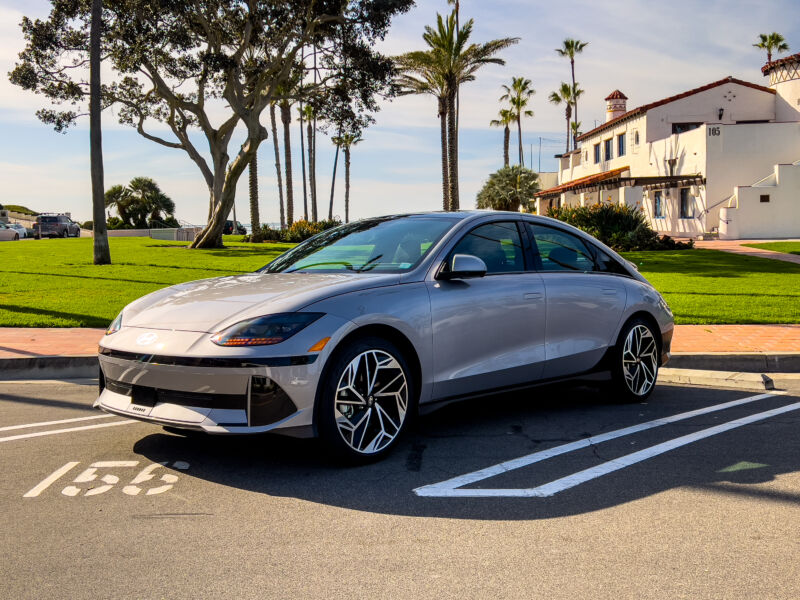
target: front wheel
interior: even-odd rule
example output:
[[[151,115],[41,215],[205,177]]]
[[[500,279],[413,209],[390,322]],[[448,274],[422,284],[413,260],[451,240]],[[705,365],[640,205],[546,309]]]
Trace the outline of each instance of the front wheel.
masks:
[[[613,354],[612,377],[614,385],[614,391],[621,402],[636,402],[645,400],[652,393],[657,379],[659,363],[659,351],[658,334],[649,323],[642,319],[637,318],[629,322],[622,330]]]
[[[322,385],[318,414],[319,432],[324,442],[340,457],[352,462],[365,462],[381,458],[389,452],[405,429],[418,401],[413,375],[401,351],[390,342],[381,338],[369,337],[352,342],[335,355]]]

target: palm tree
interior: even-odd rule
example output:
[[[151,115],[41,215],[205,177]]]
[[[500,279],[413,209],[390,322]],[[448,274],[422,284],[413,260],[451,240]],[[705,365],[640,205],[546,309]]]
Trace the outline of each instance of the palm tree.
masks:
[[[578,135],[580,134],[580,130],[581,122],[573,120],[571,124],[571,129],[574,147],[572,148],[577,149],[577,143],[576,145]],[[578,91],[582,94],[583,90]]]
[[[417,51],[394,58],[400,74],[397,80],[400,95],[421,94],[428,94],[436,97],[438,105],[438,116],[440,120],[441,154],[442,172],[443,202],[443,210],[448,211],[450,207],[448,149],[447,122],[447,86],[444,78],[437,68],[430,52]]]
[[[115,208],[120,218],[125,225],[132,225],[131,221],[131,217],[129,213],[129,207],[131,199],[130,190],[126,187],[122,185],[114,185],[104,192],[104,202],[105,208]]]
[[[304,218],[308,222],[308,206],[306,176],[305,146],[304,143],[304,116],[305,112],[302,100],[299,104],[298,109],[300,134],[299,139],[300,139],[301,157],[301,168],[303,188],[303,196]]]
[[[280,226],[283,230],[286,226],[283,196],[283,188],[281,168],[279,142],[278,143],[276,116],[275,104],[273,102],[270,106],[270,113],[271,125],[277,178],[280,213]]]
[[[502,85],[506,93],[499,99],[502,101],[508,101],[515,120],[516,120],[518,129],[519,155],[519,165],[524,166],[524,155],[522,139],[521,120],[523,116],[529,117],[533,117],[533,111],[525,109],[531,96],[535,94],[535,90],[531,86],[531,81],[523,77],[512,77],[512,86]]]
[[[759,34],[759,42],[752,45],[755,47],[761,49],[766,50],[767,54],[767,63],[771,63],[773,52],[777,53],[789,51],[789,46],[782,35],[776,32],[768,34]]]
[[[343,134],[337,137],[333,140],[336,145],[341,148],[345,158],[345,223],[349,223],[349,203],[350,181],[351,149],[352,146],[363,140],[359,135],[351,134]]]
[[[291,226],[294,221],[293,190],[291,156],[291,138],[290,134],[291,120],[292,122],[290,104],[287,99],[283,99],[279,103],[284,134],[285,179],[286,181],[286,215],[287,225]]]
[[[558,90],[552,92],[549,97],[549,101],[554,104],[558,105],[563,102],[566,106],[565,111],[567,132],[566,143],[566,152],[570,151],[570,137],[572,110],[576,99],[584,92],[569,84],[562,82]]]
[[[316,167],[315,160],[316,156],[315,141],[315,131],[314,127],[315,117],[315,112],[312,104],[306,104],[303,108],[303,115],[306,121],[306,126],[308,161],[308,172],[311,201],[312,219],[315,223],[318,219],[318,210],[316,188]]]
[[[136,219],[138,227],[147,226],[148,215],[150,221],[163,221],[165,215],[173,216],[175,209],[174,202],[162,192],[159,186],[153,179],[146,177],[136,177],[128,184],[129,198],[128,211]]]
[[[487,64],[506,64],[503,60],[493,56],[498,52],[518,42],[518,38],[503,38],[480,44],[467,44],[472,31],[474,21],[471,19],[460,28],[456,26],[455,14],[451,13],[446,19],[437,13],[437,28],[426,26],[423,38],[430,48],[429,57],[445,83],[447,94],[448,151],[450,210],[459,210],[458,171],[458,130],[456,120],[456,95],[461,84],[474,80],[477,70]]]
[[[562,47],[555,50],[560,56],[569,58],[571,69],[571,76],[573,88],[577,86],[575,75],[575,55],[581,53],[588,44],[589,43],[570,38],[566,38],[562,43]],[[577,101],[574,105],[574,116],[576,122],[578,118]]]
[[[504,145],[503,149],[504,163],[505,168],[509,166],[510,124],[515,121],[515,117],[514,112],[510,109],[501,109],[498,114],[499,119],[490,120],[490,126],[504,127]]]

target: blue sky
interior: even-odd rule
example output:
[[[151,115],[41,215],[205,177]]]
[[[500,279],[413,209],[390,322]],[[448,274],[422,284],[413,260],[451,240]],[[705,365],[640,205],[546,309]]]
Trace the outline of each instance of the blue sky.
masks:
[[[569,63],[553,51],[566,36],[590,42],[576,63],[577,79],[586,92],[579,106],[584,131],[604,119],[604,96],[618,88],[628,96],[630,108],[731,75],[757,83],[765,83],[759,69],[766,57],[751,46],[760,32],[780,31],[795,52],[800,50],[800,15],[795,0],[674,0],[666,4],[640,0],[574,0],[568,3],[521,0],[486,1],[461,0],[462,19],[475,18],[474,42],[507,36],[521,37],[520,43],[503,53],[507,66],[488,66],[461,93],[460,171],[462,207],[473,207],[476,193],[491,172],[502,166],[502,131],[488,126],[499,108],[500,86],[514,76],[530,77],[537,92],[531,101],[535,116],[523,122],[526,162],[532,153],[534,169],[539,165],[539,140],[542,136],[541,170],[555,169],[553,154],[563,150],[565,124],[563,110],[546,102],[550,92],[569,77]],[[384,104],[375,124],[353,150],[351,202],[351,218],[398,212],[439,209],[441,204],[438,123],[435,100],[427,97],[403,97]],[[85,122],[62,136],[36,120],[33,112],[43,103],[38,97],[13,87],[4,76],[0,78],[0,174],[4,190],[0,203],[26,205],[38,211],[70,211],[77,220],[90,219],[91,210],[88,159],[88,128]],[[184,152],[160,147],[117,123],[111,114],[104,115],[105,187],[142,175],[153,177],[176,203],[178,218],[193,223],[203,224],[207,209],[207,191],[196,167]],[[445,0],[421,0],[409,13],[397,18],[382,48],[391,55],[423,47],[421,36],[424,25],[434,22],[436,13],[449,10]],[[38,0],[16,1],[0,0],[0,73],[9,72],[23,43],[18,24],[22,15],[45,16],[50,3]],[[259,165],[262,221],[278,221],[277,197],[271,139],[261,144]],[[318,140],[318,194],[327,214],[334,151],[326,135]],[[248,201],[245,176],[237,193],[237,217],[246,223]],[[334,213],[343,216],[343,174],[338,171]],[[294,155],[296,208],[302,201],[299,154]],[[299,153],[299,131],[294,129],[292,142]]]

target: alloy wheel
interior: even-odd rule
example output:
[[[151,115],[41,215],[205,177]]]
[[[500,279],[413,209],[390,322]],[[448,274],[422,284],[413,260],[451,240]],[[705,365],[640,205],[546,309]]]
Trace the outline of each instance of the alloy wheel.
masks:
[[[658,365],[658,354],[656,341],[650,329],[644,325],[638,323],[629,332],[625,339],[622,355],[623,371],[625,381],[630,391],[637,396],[644,396],[651,390],[656,381]]]
[[[362,352],[352,359],[343,372],[337,385],[334,407],[334,416],[339,434],[349,447],[361,454],[375,454],[390,445],[399,434],[405,421],[408,405],[408,384],[405,372],[397,359],[386,351],[374,349]]]

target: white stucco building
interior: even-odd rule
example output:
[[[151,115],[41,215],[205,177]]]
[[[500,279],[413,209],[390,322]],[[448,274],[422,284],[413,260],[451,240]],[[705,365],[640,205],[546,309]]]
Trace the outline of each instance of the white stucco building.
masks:
[[[729,77],[628,111],[626,96],[617,89],[606,98],[606,122],[578,138],[579,148],[559,157],[558,184],[537,193],[538,212],[545,214],[548,206],[579,205],[607,202],[641,206],[656,231],[674,236],[693,237],[717,233],[723,239],[800,237],[800,53],[768,63],[761,71],[768,78],[768,87]]]

